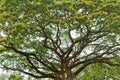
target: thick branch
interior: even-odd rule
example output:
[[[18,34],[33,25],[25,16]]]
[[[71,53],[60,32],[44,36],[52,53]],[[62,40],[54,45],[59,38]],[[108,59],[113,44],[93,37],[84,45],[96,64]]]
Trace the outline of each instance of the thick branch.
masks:
[[[83,64],[74,74],[76,76],[84,69],[89,65],[91,64],[89,63],[85,63],[87,64]]]
[[[26,58],[31,65],[32,69],[33,68],[39,73],[43,75],[47,75],[43,73],[45,72],[43,72],[39,71],[35,65],[33,64],[29,58],[31,58],[28,56],[32,56],[36,58],[33,58],[41,63],[40,64],[44,65],[46,67],[52,71],[56,73],[60,73],[59,72],[55,67],[53,68],[47,65],[50,65],[48,64],[47,64],[39,59],[38,58],[35,54],[24,52],[18,50],[12,46],[13,47],[11,47],[4,45],[3,46],[7,48],[8,48],[21,55],[26,57]]]
[[[92,60],[88,60],[85,64],[84,62],[83,65],[74,73],[76,77],[84,68],[85,68],[89,65],[95,63],[103,63],[107,64],[111,66],[120,66],[120,64],[111,62],[112,61],[108,61],[114,58],[117,58],[115,57],[111,57],[109,58],[104,58]]]
[[[97,60],[95,59],[102,58],[103,55],[108,54],[108,55],[117,51],[118,51],[119,48],[112,51],[110,51],[111,49],[117,46],[118,45],[113,45],[115,46],[110,46],[105,52],[101,53],[100,54],[95,56],[95,57],[82,61],[77,61],[73,64],[70,65],[70,67],[71,69],[81,64],[88,63],[86,62]],[[92,52],[92,54],[93,54],[93,53]],[[103,57],[103,59],[104,59],[104,58]]]
[[[31,55],[31,56],[35,54],[24,52],[16,49],[16,47],[15,49],[11,43],[11,47],[3,44],[0,44],[4,47],[10,49],[19,54],[23,56],[27,56]]]
[[[47,78],[52,78],[52,77],[48,75],[49,76],[45,76],[41,75],[42,76],[36,75],[34,74],[20,69],[11,68],[6,66],[2,67],[0,67],[0,68],[8,70],[16,71],[21,72],[28,75],[33,77],[36,78],[44,78],[49,77]]]

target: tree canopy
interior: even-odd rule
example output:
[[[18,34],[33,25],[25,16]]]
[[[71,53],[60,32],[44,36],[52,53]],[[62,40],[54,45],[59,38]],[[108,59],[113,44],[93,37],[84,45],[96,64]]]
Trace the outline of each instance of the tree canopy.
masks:
[[[120,34],[120,0],[1,0],[0,3],[0,65],[2,69],[4,69],[21,72],[37,79],[40,78],[47,78],[55,80],[72,80],[76,78],[83,80],[95,80],[114,79],[120,79],[119,73],[120,67],[120,42],[119,38]]]

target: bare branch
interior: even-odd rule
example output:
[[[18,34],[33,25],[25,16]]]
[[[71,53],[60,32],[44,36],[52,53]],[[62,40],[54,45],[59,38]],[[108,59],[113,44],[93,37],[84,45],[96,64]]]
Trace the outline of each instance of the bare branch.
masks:
[[[83,61],[81,61],[78,59],[79,60],[75,62],[74,60],[74,63],[70,65],[70,67],[71,69],[81,64],[84,64],[90,61],[93,61],[97,59],[102,58],[104,61],[103,55],[107,54],[108,55],[115,52],[116,50],[117,52],[119,48],[112,51],[110,51],[111,49],[119,45],[115,45],[113,46],[109,46],[107,50],[104,52],[100,54],[96,55],[96,56],[89,59],[87,59]],[[92,52],[90,55],[93,54]]]
[[[47,75],[49,76],[45,76],[41,75],[42,76],[36,75],[34,74],[20,69],[11,68],[6,66],[2,67],[0,67],[0,68],[8,70],[16,71],[21,72],[28,75],[33,77],[36,78],[44,78],[49,77],[47,78],[52,78],[54,77]]]
[[[26,52],[21,51],[16,49],[17,48],[14,48],[12,44],[9,46],[2,44],[0,44],[1,45],[6,48],[10,49],[19,54],[23,56],[27,56],[32,55],[30,56],[34,55],[34,54]]]
[[[91,64],[89,63],[85,63],[87,64],[83,64],[74,74],[76,76],[84,69],[89,65]]]

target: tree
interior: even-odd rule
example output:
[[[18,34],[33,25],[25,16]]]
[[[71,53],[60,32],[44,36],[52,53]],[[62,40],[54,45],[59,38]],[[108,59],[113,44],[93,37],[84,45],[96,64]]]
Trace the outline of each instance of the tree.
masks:
[[[120,45],[119,41],[116,41],[116,36],[120,35],[119,30],[120,32],[120,4],[119,0],[61,0],[22,0],[2,0],[0,6],[0,29],[1,33],[0,42],[1,47],[0,48],[1,53],[0,56],[0,61],[1,68],[9,70],[17,71],[31,76],[35,78],[47,78],[55,80],[72,80],[84,71],[89,70],[89,66],[91,71],[93,68],[100,69],[97,65],[104,65],[108,67],[120,66]],[[96,77],[91,77],[91,79],[96,79]],[[120,67],[116,67],[117,69]]]

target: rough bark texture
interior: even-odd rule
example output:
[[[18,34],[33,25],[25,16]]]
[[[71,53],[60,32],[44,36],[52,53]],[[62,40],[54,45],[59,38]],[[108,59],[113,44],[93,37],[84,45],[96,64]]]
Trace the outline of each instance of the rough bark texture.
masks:
[[[74,80],[72,79],[76,76],[71,72],[71,70],[69,66],[69,61],[68,63],[66,59],[65,61],[62,57],[61,64],[61,70],[60,79],[63,80]]]

